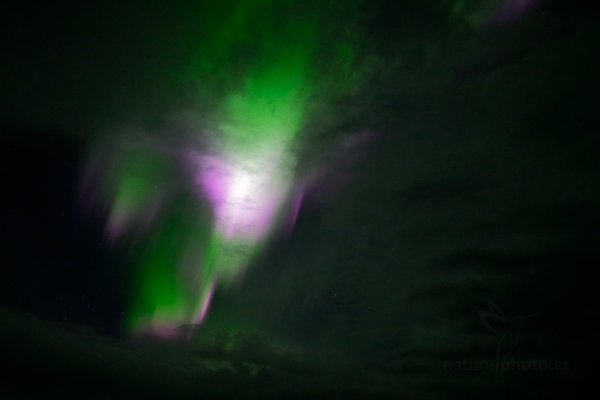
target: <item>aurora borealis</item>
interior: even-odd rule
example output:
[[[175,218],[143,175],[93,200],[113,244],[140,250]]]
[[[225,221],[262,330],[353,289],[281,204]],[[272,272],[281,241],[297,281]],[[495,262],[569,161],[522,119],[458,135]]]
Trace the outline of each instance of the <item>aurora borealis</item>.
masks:
[[[174,335],[179,325],[200,324],[206,316],[214,291],[241,278],[247,265],[282,222],[292,220],[300,205],[302,172],[296,169],[298,148],[302,146],[302,132],[315,106],[327,107],[323,100],[334,96],[344,88],[343,80],[350,81],[353,50],[350,35],[341,33],[322,41],[326,22],[342,10],[331,3],[250,0],[237,3],[234,12],[209,3],[203,11],[204,22],[221,17],[220,23],[206,29],[198,39],[198,46],[182,79],[190,79],[198,86],[204,101],[210,100],[209,109],[193,108],[200,123],[190,126],[187,136],[176,138],[167,131],[151,143],[138,134],[127,143],[104,147],[91,159],[119,159],[92,166],[84,189],[94,191],[109,205],[106,235],[112,241],[134,229],[148,247],[133,276],[134,286],[127,325],[133,330],[140,330],[161,336]],[[175,191],[192,192],[198,198],[184,201],[192,210],[189,216],[171,215],[169,210]],[[341,83],[334,87],[322,85],[333,77]],[[209,215],[203,215],[200,204],[208,203]],[[348,19],[344,29],[356,29]],[[180,217],[190,220],[177,222]]]
[[[0,399],[262,399],[441,399],[574,398],[579,390],[594,389],[598,338],[595,270],[600,261],[597,242],[600,213],[597,103],[600,2],[586,0],[155,0],[19,3],[1,13],[3,47],[0,80],[0,157],[3,173],[0,296]]]

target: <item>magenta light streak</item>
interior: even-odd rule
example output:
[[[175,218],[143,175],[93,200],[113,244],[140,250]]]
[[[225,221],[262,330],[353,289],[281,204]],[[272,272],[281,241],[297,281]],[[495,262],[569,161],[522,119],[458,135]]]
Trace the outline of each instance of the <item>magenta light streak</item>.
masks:
[[[193,163],[195,171],[195,183],[199,190],[201,196],[209,200],[212,205],[217,232],[227,240],[236,239],[256,240],[265,236],[271,228],[277,212],[289,189],[289,183],[282,179],[275,163],[262,161],[257,157],[244,162],[234,157],[228,157],[188,153],[188,159]]]
[[[533,8],[540,0],[506,0],[492,19],[492,23],[499,24],[503,24],[511,22],[516,20],[524,14]]]
[[[303,199],[304,195],[304,189],[302,186],[296,193],[294,197],[291,211],[287,229],[288,230],[288,234],[291,233],[295,226],[299,213]]]
[[[171,339],[179,337],[178,327],[177,325],[162,323],[156,320],[151,321],[141,325],[136,329],[136,333],[141,336],[148,336],[156,338],[165,339]]]
[[[196,324],[200,324],[204,321],[214,294],[215,288],[215,282],[212,282],[209,289],[208,290],[205,294],[202,300],[202,302],[201,309],[196,318],[195,322]]]
[[[113,244],[123,233],[127,224],[127,215],[123,213],[115,212],[111,212],[107,223],[105,232],[108,239]]]

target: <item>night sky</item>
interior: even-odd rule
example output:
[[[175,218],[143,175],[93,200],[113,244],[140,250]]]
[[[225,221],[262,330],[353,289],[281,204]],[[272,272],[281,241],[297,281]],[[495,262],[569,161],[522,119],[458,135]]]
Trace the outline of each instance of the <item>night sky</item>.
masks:
[[[0,399],[61,398],[86,399],[145,398],[393,398],[440,399],[571,398],[592,384],[598,365],[598,285],[592,276],[600,261],[599,112],[600,7],[592,0],[382,0],[366,1],[200,0],[196,1],[58,2],[3,10],[1,18],[0,109],[2,192],[0,306]]]

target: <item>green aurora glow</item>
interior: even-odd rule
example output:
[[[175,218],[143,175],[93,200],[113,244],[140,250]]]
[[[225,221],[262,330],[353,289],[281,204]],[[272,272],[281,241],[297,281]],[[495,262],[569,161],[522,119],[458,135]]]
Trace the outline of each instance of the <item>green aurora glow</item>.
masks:
[[[193,60],[181,79],[196,82],[201,100],[209,99],[212,110],[207,119],[215,122],[213,139],[220,153],[228,159],[262,167],[262,158],[272,158],[277,177],[294,167],[293,148],[301,144],[297,140],[314,105],[350,86],[355,51],[352,44],[352,27],[356,19],[346,17],[356,9],[348,3],[342,7],[332,2],[315,2],[254,0],[238,2],[234,6],[210,2],[203,11],[202,31]],[[136,269],[131,303],[126,324],[131,330],[149,324],[154,326],[173,325],[189,321],[204,308],[218,278],[232,281],[260,248],[262,240],[227,239],[217,232],[210,233],[210,222],[189,221],[173,212],[161,220],[161,225],[151,237]],[[122,169],[115,172],[110,184],[116,187],[111,212],[113,218],[129,219],[155,197],[155,188],[164,185],[169,173],[162,170],[160,158],[144,154],[126,159]],[[189,248],[199,248],[194,257],[200,271],[183,276],[177,269]],[[333,39],[327,23],[342,14],[346,14],[344,26]],[[333,75],[340,82],[324,90],[323,82],[330,82]],[[195,275],[193,284],[185,282]]]

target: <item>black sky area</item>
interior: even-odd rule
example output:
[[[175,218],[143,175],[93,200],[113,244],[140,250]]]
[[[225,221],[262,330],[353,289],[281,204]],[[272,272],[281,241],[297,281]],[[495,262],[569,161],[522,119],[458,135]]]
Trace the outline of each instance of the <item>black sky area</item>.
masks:
[[[507,24],[474,29],[452,18],[444,1],[375,1],[362,5],[362,52],[368,65],[367,82],[336,106],[334,120],[321,124],[315,116],[315,139],[304,151],[308,157],[327,157],[329,168],[303,202],[293,235],[271,243],[233,292],[217,292],[206,330],[192,343],[129,339],[120,324],[127,309],[127,267],[132,260],[131,247],[106,243],[103,213],[88,213],[80,200],[81,171],[93,145],[115,127],[128,124],[157,125],[189,95],[190,87],[170,85],[163,75],[184,60],[188,44],[176,46],[178,35],[191,31],[179,21],[192,7],[183,2],[54,2],[3,10],[0,19],[0,154],[2,178],[0,317],[0,399],[61,398],[86,399],[147,398],[183,399],[218,398],[361,398],[436,399],[577,398],[586,390],[598,391],[593,383],[598,369],[598,285],[600,206],[599,172],[600,14],[596,1],[541,1],[528,13]],[[328,144],[366,129],[368,140],[339,155]]]

